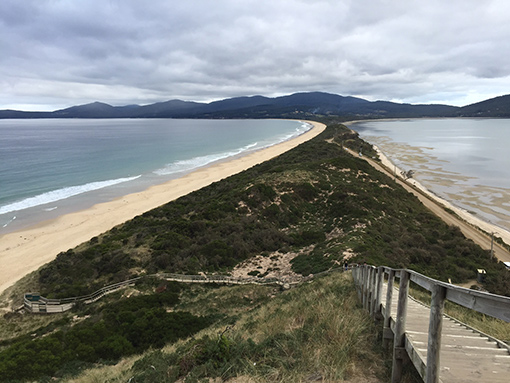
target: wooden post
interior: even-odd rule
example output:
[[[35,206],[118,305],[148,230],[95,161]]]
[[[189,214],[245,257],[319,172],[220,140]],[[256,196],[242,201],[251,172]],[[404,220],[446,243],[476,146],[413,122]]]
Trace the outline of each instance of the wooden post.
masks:
[[[364,266],[360,266],[360,283],[361,301],[363,309],[365,305],[365,295],[364,297],[365,291],[365,270]]]
[[[373,311],[373,315],[376,320],[380,320],[381,304],[382,291],[384,276],[384,268],[380,265],[377,270],[377,280],[375,294],[375,306]]]
[[[372,304],[373,306],[372,298],[374,294],[373,293],[374,286],[373,281],[374,268],[371,266],[367,266],[368,268],[368,283],[367,310],[370,315],[372,312]]]
[[[361,285],[360,270],[359,265],[358,267],[354,267],[352,270],[352,273],[355,284],[356,289],[358,296],[358,298],[360,302],[362,301],[361,290]]]
[[[371,269],[371,278],[370,282],[371,286],[371,292],[370,309],[369,313],[373,316],[375,312],[376,308],[377,285],[376,280],[377,282],[377,268],[373,267]]]
[[[409,271],[402,269],[400,272],[400,282],[398,304],[397,308],[393,350],[392,383],[397,383],[401,382],[403,362],[406,355],[405,344],[405,339],[406,319],[408,300],[409,278]]]
[[[371,267],[367,265],[366,268],[366,310],[368,311],[370,308],[371,288],[370,282],[371,280]]]
[[[386,299],[386,306],[384,322],[383,327],[383,347],[387,348],[389,345],[389,340],[393,338],[393,335],[391,329],[391,318],[392,302],[393,288],[395,273],[395,269],[390,269],[388,279]]]
[[[367,304],[368,298],[368,266],[364,265],[363,268],[363,308],[366,309],[367,309],[368,302]]]
[[[444,308],[444,303],[446,295],[446,288],[440,284],[435,284],[432,289],[432,296],[430,310],[429,332],[428,343],[427,358],[426,383],[439,383],[440,361],[441,335],[442,333],[442,323]]]

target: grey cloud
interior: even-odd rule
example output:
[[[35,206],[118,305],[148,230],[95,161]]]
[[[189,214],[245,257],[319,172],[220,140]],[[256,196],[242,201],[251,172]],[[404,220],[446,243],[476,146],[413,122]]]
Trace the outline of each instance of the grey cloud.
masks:
[[[510,70],[505,54],[510,46],[508,19],[510,8],[504,1],[455,0],[448,2],[341,0],[330,1],[268,0],[169,1],[153,0],[149,3],[131,0],[73,2],[34,0],[3,0],[0,6],[0,87],[0,109],[11,105],[64,106],[97,100],[118,104],[153,102],[176,98],[200,101],[252,94],[277,95],[294,92],[318,90],[363,96],[372,99],[391,99],[409,102],[431,102],[439,100],[459,104],[471,98],[475,101],[508,92]]]

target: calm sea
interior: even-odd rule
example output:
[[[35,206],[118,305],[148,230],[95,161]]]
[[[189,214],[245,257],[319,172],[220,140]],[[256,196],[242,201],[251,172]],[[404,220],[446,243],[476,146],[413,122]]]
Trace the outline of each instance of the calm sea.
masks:
[[[40,221],[53,218],[59,215],[89,207],[96,203],[107,201],[183,175],[205,165],[273,145],[300,135],[312,127],[308,124],[296,121],[272,120],[186,120],[164,119],[117,119],[93,120],[50,119],[46,120],[0,120],[0,234],[19,229]]]
[[[350,127],[359,132],[363,139],[378,146],[387,157],[400,168],[406,170],[415,170],[414,178],[429,190],[459,207],[482,219],[510,231],[510,119],[419,119],[414,120],[367,122],[355,123]]]

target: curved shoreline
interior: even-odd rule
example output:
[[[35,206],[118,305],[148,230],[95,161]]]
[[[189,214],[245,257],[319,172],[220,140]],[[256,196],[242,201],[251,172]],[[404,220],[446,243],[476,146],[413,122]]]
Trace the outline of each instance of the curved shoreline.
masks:
[[[150,210],[204,187],[278,156],[321,133],[327,127],[319,122],[299,120],[311,124],[313,128],[293,139],[232,159],[218,162],[162,184],[153,186],[143,191],[126,195],[108,202],[97,204],[88,209],[64,215],[52,220],[43,222],[34,226],[0,236],[0,294],[28,273],[33,272],[46,263],[54,259],[58,253],[73,248],[110,229]]]
[[[437,203],[451,210],[463,220],[472,225],[489,234],[494,233],[495,236],[499,236],[505,243],[510,245],[510,231],[507,230],[501,227],[490,223],[473,215],[464,209],[456,206],[451,202],[437,195],[413,178],[404,181],[419,190]],[[388,169],[395,172],[398,178],[402,181],[401,172],[402,170],[393,163],[387,155],[382,152],[380,148],[372,144],[378,154],[382,164]],[[366,121],[375,121],[373,120],[360,120],[356,121],[350,121],[343,124],[349,126],[355,123]],[[379,121],[400,121],[405,119],[386,119],[384,120],[376,120]]]
[[[467,222],[475,226],[488,233],[493,233],[501,238],[505,243],[510,244],[510,232],[496,225],[492,224],[472,215],[467,211],[454,205],[450,202],[440,197],[432,192],[415,179],[409,179],[405,181],[412,185],[438,203],[444,205],[445,208],[452,210],[456,214]],[[376,145],[373,145],[378,154],[382,164],[386,166],[389,169],[396,169],[397,176],[401,179],[401,169],[396,166]]]

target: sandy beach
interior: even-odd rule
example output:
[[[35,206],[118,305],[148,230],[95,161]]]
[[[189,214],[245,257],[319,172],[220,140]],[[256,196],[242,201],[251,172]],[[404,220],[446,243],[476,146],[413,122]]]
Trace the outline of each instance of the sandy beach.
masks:
[[[216,163],[160,185],[153,186],[142,192],[127,195],[109,202],[98,204],[86,210],[61,216],[56,219],[42,223],[32,227],[0,236],[0,294],[22,277],[54,259],[58,253],[72,248],[108,230],[141,214],[194,191],[275,157],[318,135],[325,129],[325,125],[311,121],[306,121],[315,127],[294,139],[230,160]]]

